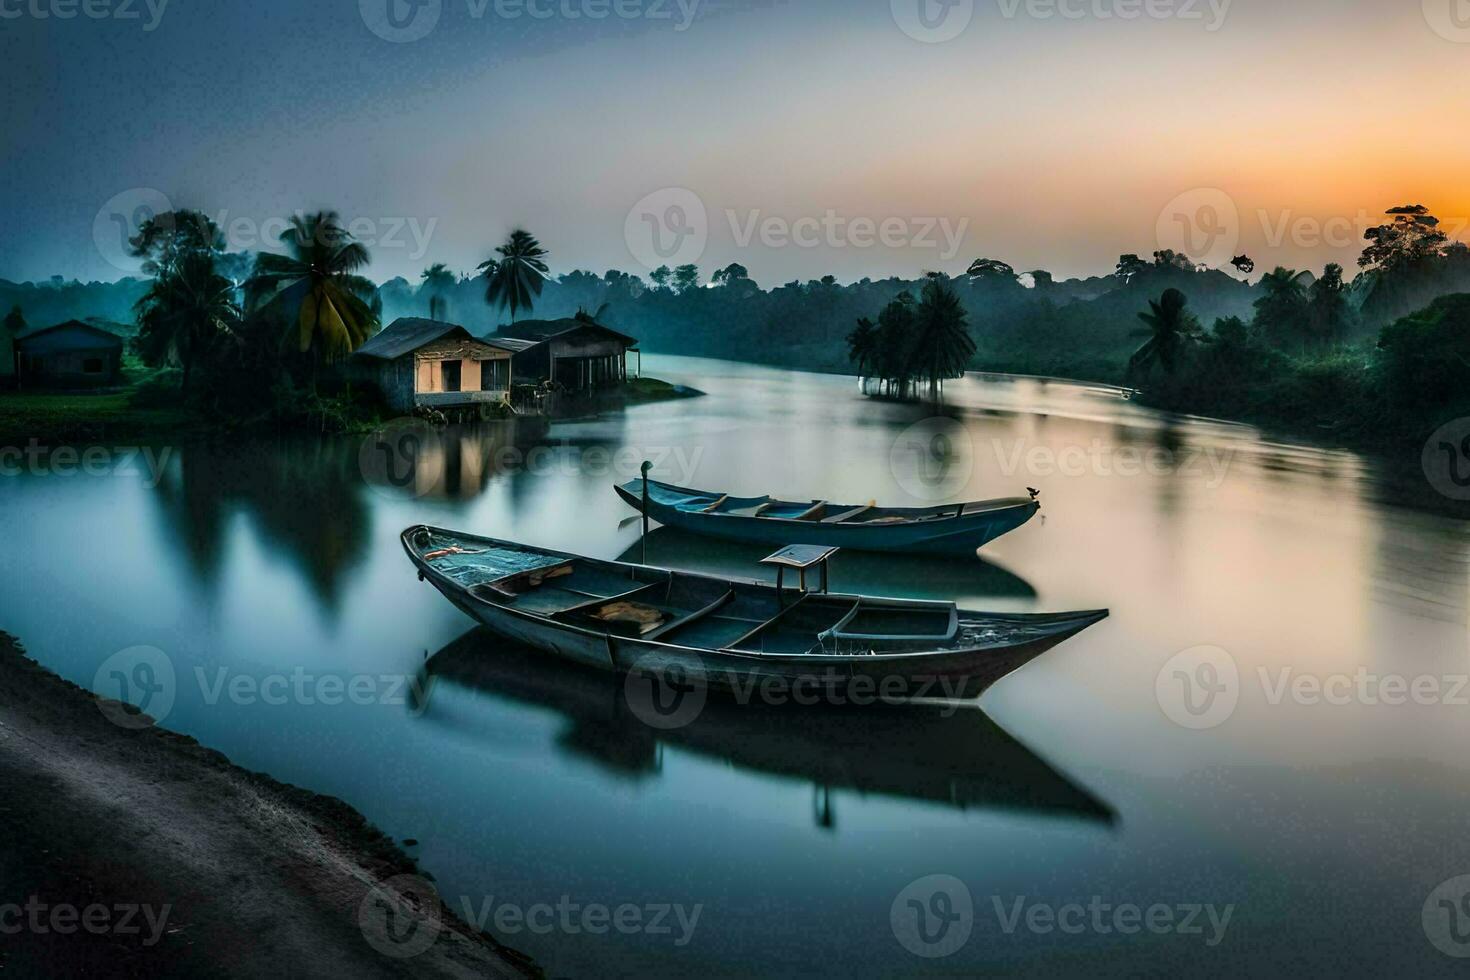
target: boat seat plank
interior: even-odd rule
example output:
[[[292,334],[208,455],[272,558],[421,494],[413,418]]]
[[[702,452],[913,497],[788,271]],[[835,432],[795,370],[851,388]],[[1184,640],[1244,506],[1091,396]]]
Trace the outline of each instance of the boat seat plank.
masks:
[[[673,635],[668,636],[663,642],[707,650],[727,649],[736,641],[755,627],[761,625],[761,621],[727,615],[721,610],[685,624]]]
[[[866,513],[875,509],[875,504],[868,504],[858,507],[856,507],[829,517],[822,518],[822,522],[830,524],[841,523],[858,517]]]
[[[774,625],[800,607],[811,597],[811,593],[804,593],[789,605],[728,644],[728,648],[736,648],[749,641],[756,636]]]
[[[549,617],[566,609],[585,603],[588,597],[586,593],[550,585],[544,585],[538,589],[521,593],[509,604],[521,610]],[[605,598],[597,602],[606,602]]]
[[[730,498],[728,494],[725,494],[707,506],[700,509],[704,513],[712,513],[718,511],[720,507],[727,503]]]
[[[805,511],[797,515],[794,519],[799,520],[819,520],[827,506],[827,501],[815,501],[812,506]]]
[[[713,613],[731,602],[735,597],[735,592],[732,588],[722,596],[704,607],[677,618],[658,627],[649,633],[645,634],[645,639],[652,640],[657,640],[670,633]]]
[[[661,591],[667,588],[667,583],[657,582],[640,586],[619,594],[592,597],[586,601],[554,612],[553,616],[562,617],[587,612],[617,602],[631,600],[651,595],[656,591]]]
[[[494,580],[490,583],[505,591],[516,593],[529,589],[539,588],[546,580],[570,576],[576,571],[574,561],[567,560],[554,565],[522,571]]]

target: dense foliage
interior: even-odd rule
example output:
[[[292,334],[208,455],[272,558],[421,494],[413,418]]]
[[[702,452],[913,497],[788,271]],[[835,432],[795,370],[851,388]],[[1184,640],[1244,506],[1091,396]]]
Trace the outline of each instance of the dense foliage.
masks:
[[[361,276],[367,255],[330,212],[298,217],[277,251],[253,256],[223,252],[218,230],[201,214],[183,211],[144,225],[133,244],[152,279],[111,283],[0,283],[0,306],[20,306],[31,325],[92,317],[138,337],[137,348],[152,364],[177,366],[180,378],[206,372],[208,384],[190,383],[190,397],[223,416],[289,416],[333,388],[331,373],[320,369],[399,316],[447,318],[485,334],[531,310],[548,320],[596,309],[596,320],[638,338],[644,350],[732,358],[817,370],[855,372],[872,380],[871,393],[900,397],[931,393],[966,368],[1071,377],[1135,386],[1149,402],[1189,411],[1252,418],[1382,438],[1426,424],[1436,405],[1449,405],[1463,360],[1452,344],[1463,315],[1453,294],[1470,292],[1470,249],[1449,239],[1427,208],[1407,204],[1367,233],[1358,274],[1350,282],[1335,263],[1317,274],[1277,267],[1248,282],[1257,264],[1247,255],[1231,259],[1231,272],[1202,268],[1173,251],[1122,255],[1111,274],[1060,281],[1042,269],[1023,273],[997,258],[976,258],[958,277],[941,273],[840,284],[831,276],[764,288],[737,262],[703,276],[695,265],[656,269],[645,278],[619,270],[550,273],[544,247],[528,232],[517,229],[473,275],[431,265],[416,283],[399,277],[376,286]],[[242,287],[233,310],[207,265],[215,275]]]

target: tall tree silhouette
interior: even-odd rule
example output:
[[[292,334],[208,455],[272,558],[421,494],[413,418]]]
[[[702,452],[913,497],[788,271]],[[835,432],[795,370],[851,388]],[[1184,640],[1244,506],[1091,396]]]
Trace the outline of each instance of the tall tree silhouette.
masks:
[[[447,302],[444,293],[456,285],[456,278],[444,263],[436,263],[428,268],[421,274],[422,290],[428,293],[429,301],[429,319],[434,320],[442,320],[447,318]]]
[[[1170,288],[1156,301],[1150,301],[1150,310],[1137,316],[1147,326],[1134,334],[1147,338],[1131,357],[1128,366],[1130,374],[1146,374],[1156,365],[1162,366],[1166,373],[1173,374],[1177,368],[1186,345],[1199,333],[1198,320],[1187,308],[1188,298],[1178,289]]]
[[[512,324],[520,310],[531,311],[536,298],[540,295],[549,271],[543,257],[548,254],[530,233],[522,229],[515,229],[505,243],[495,249],[500,258],[489,259],[478,267],[487,278],[486,301],[491,306],[509,310]]]
[[[235,335],[241,314],[235,299],[235,283],[216,272],[214,256],[206,251],[193,251],[174,258],[167,269],[156,276],[149,290],[135,305],[139,332],[134,343],[145,364],[177,363],[182,369],[181,388],[187,394],[194,366],[219,343]]]
[[[915,311],[908,369],[910,375],[928,380],[931,399],[937,400],[942,381],[961,377],[975,352],[975,344],[967,329],[967,315],[958,296],[948,282],[933,275],[924,285]]]

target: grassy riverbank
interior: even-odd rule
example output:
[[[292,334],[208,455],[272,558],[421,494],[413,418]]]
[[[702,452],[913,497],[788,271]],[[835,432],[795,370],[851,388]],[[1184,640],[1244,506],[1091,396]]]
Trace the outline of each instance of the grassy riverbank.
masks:
[[[624,399],[629,403],[645,403],[703,396],[704,392],[684,385],[675,385],[658,379],[645,377],[628,380],[622,390]]]
[[[324,397],[291,390],[275,411],[247,419],[224,418],[204,412],[184,400],[177,389],[176,373],[136,368],[125,374],[123,386],[103,392],[0,392],[0,447],[25,447],[33,441],[43,447],[153,443],[243,431],[366,432],[386,419],[383,411],[370,402],[342,392]],[[629,380],[613,398],[629,405],[698,397],[703,391],[648,377]]]
[[[433,945],[409,958],[379,952],[391,940],[373,931],[382,925],[364,911],[393,893],[397,876],[417,874],[413,861],[348,805],[241,769],[193,740],[149,725],[139,728],[116,726],[103,711],[120,709],[67,682],[27,658],[15,638],[0,635],[0,830],[7,844],[0,851],[0,903],[22,907],[21,930],[0,942],[0,971],[7,975],[267,976],[538,976],[531,961],[460,922],[443,903],[399,906],[397,927],[436,930]]]

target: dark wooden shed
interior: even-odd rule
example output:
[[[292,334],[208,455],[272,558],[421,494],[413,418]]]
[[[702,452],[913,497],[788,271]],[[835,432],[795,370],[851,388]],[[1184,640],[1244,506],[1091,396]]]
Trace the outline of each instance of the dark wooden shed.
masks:
[[[517,383],[536,383],[549,379],[554,380],[570,391],[585,391],[622,384],[627,378],[626,353],[638,343],[635,338],[587,320],[566,318],[557,320],[528,320],[505,326],[485,338],[486,342],[504,344],[516,348],[512,353],[513,375]]]
[[[65,388],[99,387],[117,384],[120,380],[124,338],[98,327],[76,319],[61,324],[28,332],[13,340],[17,384],[21,389],[42,387]]]

